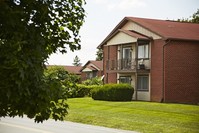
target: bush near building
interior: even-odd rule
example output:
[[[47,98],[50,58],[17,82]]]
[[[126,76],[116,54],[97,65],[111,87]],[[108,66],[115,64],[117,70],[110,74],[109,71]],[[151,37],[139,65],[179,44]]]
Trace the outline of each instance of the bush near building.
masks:
[[[93,89],[92,92],[92,97],[94,100],[98,100],[115,101],[130,101],[132,100],[132,96],[134,92],[134,88],[131,85],[127,84],[107,84],[103,86],[99,86]]]
[[[77,86],[72,88],[68,90],[68,95],[69,93],[68,98],[77,98],[82,97],[91,96],[91,90],[99,86],[95,85],[88,85],[90,86],[82,84],[77,84]]]

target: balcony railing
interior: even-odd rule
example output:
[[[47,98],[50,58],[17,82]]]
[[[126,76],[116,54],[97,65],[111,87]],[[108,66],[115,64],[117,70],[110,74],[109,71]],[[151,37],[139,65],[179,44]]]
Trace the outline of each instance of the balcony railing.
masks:
[[[106,69],[109,70],[135,70],[136,68],[136,63],[135,59],[120,59],[118,60],[107,60],[106,65]]]
[[[119,59],[117,60],[107,60],[106,63],[106,69],[110,71],[136,71],[138,69],[145,69],[149,70],[150,68],[150,59],[141,60],[139,59]]]

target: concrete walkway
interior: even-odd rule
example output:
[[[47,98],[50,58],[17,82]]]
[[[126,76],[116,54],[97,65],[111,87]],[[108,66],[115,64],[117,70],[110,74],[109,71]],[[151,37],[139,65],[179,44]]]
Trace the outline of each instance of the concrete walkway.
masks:
[[[65,121],[64,122],[51,120],[45,121],[42,123],[34,123],[34,120],[26,118],[27,117],[21,118],[17,117],[13,118],[5,117],[7,118],[0,118],[0,133],[137,133],[133,131],[121,130],[109,128],[97,126],[88,125],[84,124],[77,123]]]

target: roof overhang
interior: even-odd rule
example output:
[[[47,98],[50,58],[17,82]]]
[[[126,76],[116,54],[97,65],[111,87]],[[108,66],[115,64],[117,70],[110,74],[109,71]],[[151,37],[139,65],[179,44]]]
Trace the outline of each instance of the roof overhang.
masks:
[[[100,44],[97,48],[101,48],[104,44],[106,44],[107,41],[116,33],[119,28],[120,30],[122,26],[128,22],[129,21],[125,18],[121,21],[120,22],[110,33]]]
[[[84,72],[91,72],[94,71],[89,68],[85,68],[81,71]]]
[[[102,48],[103,45],[106,45],[108,40],[113,36],[114,36],[114,34],[118,32],[118,28],[119,30],[122,29],[123,26],[129,22],[133,22],[141,27],[142,27],[150,32],[155,34],[160,37],[164,37],[162,35],[158,34],[158,33],[153,31],[149,29],[143,25],[140,24],[136,22],[130,17],[126,17],[121,20],[123,21],[120,21],[120,22],[110,33],[100,44],[97,48]],[[149,39],[152,39],[152,37],[149,37]]]
[[[139,40],[150,40],[150,38],[134,31],[124,30],[120,29],[118,30],[113,34],[107,38],[107,42],[106,45],[117,45],[124,44],[135,43]]]

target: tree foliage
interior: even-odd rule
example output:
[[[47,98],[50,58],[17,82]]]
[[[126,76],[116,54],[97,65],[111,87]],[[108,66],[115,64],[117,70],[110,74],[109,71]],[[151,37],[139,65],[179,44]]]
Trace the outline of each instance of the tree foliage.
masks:
[[[96,56],[96,61],[100,61],[103,60],[103,50],[102,49],[98,49],[96,53],[97,57]]]
[[[89,79],[82,81],[83,86],[84,85],[103,85],[103,81],[102,81],[101,77],[96,77],[94,78]]]
[[[76,66],[81,66],[80,58],[76,55],[74,59],[73,65]]]
[[[198,8],[197,12],[196,12],[189,18],[178,19],[178,21],[183,22],[188,22],[195,23],[199,23],[199,10]]]
[[[58,85],[59,87],[55,90],[59,91],[59,93],[63,95],[65,99],[68,97],[69,90],[73,88],[74,88],[78,87],[76,85],[79,81],[79,77],[76,75],[69,73],[63,68],[65,67],[59,66],[51,66],[47,68],[44,73],[45,75],[46,80],[47,78],[48,84],[53,84],[52,80],[53,81],[57,82],[54,84],[56,85],[49,85],[52,86],[56,87]]]
[[[0,3],[0,76],[0,117],[5,116],[22,116],[25,114],[30,118],[35,118],[35,121],[39,122],[47,119],[52,115],[53,118],[57,120],[63,120],[63,118],[67,112],[67,106],[64,101],[66,98],[65,93],[62,93],[61,84],[58,79],[44,76],[45,63],[50,54],[54,53],[58,50],[64,53],[69,49],[73,51],[80,48],[80,41],[79,30],[84,21],[85,13],[83,6],[86,2],[83,0],[1,0]]]

